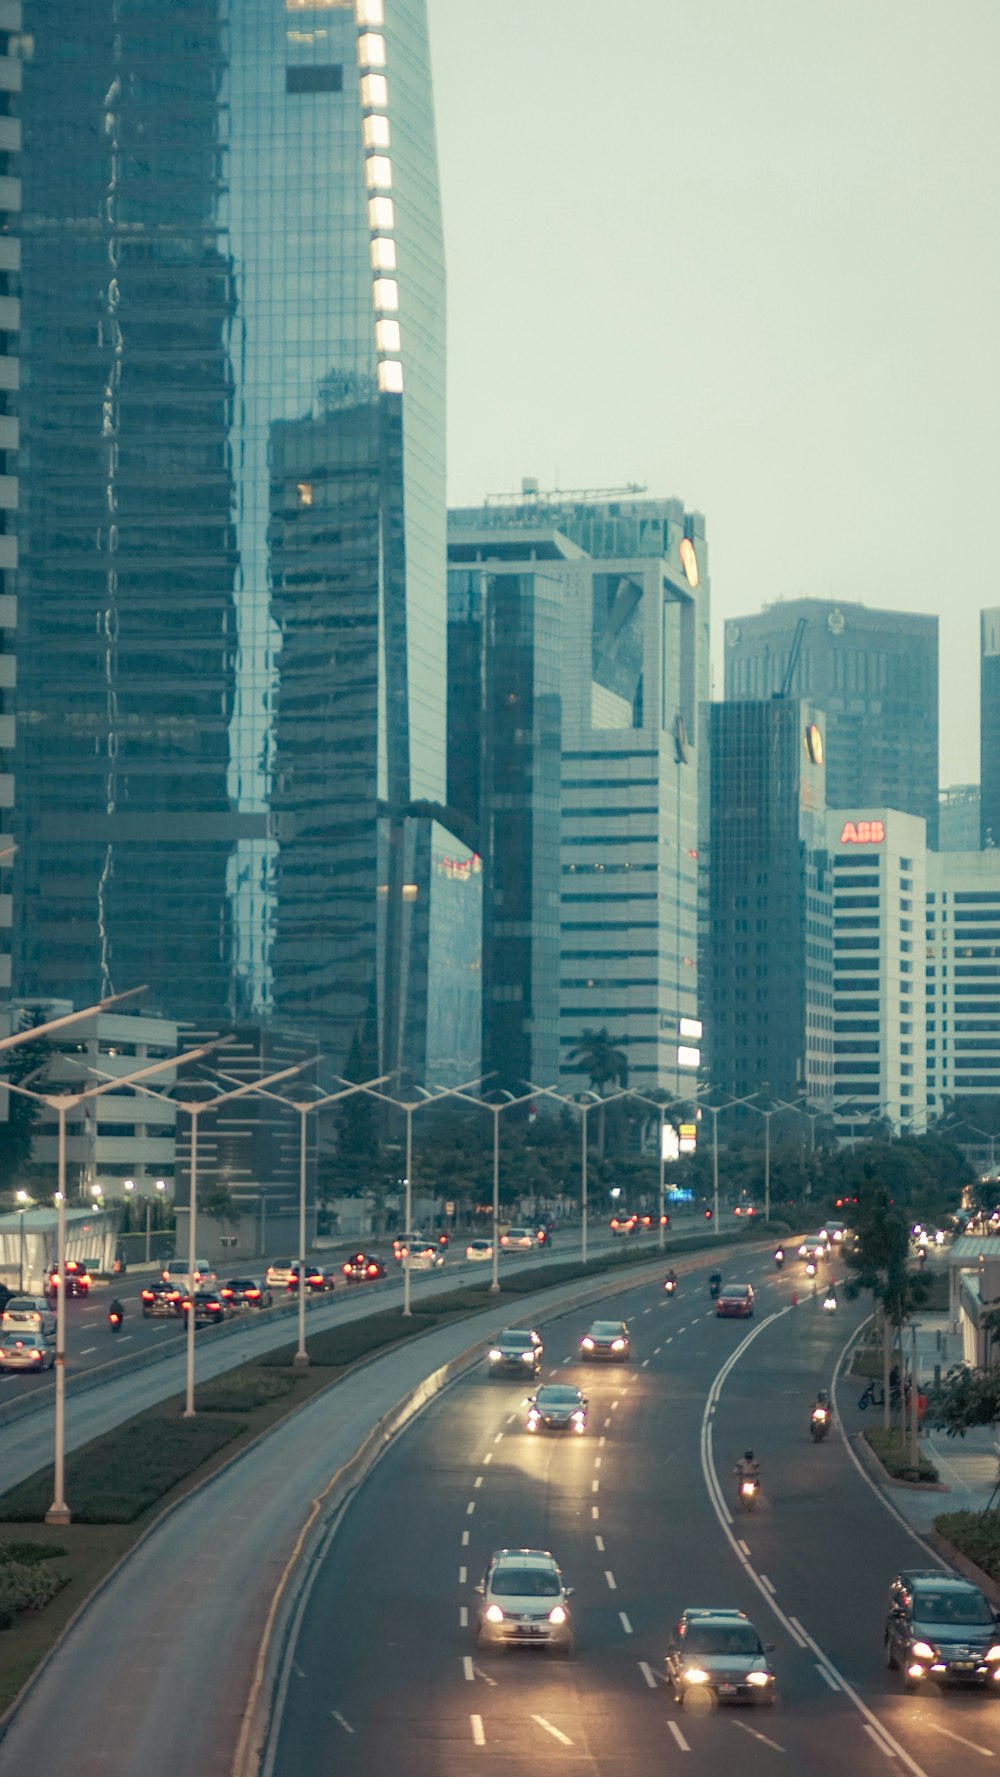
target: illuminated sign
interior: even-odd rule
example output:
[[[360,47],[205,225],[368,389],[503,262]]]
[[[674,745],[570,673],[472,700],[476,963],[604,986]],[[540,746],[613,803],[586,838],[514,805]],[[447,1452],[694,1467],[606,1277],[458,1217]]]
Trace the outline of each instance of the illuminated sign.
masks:
[[[677,1063],[679,1067],[698,1069],[701,1064],[701,1052],[699,1048],[686,1045],[679,1045],[677,1051]]]
[[[807,726],[804,737],[807,754],[811,762],[816,765],[822,765],[824,761],[822,734],[817,724],[813,723]]]
[[[840,844],[879,844],[885,841],[885,826],[881,820],[862,820],[857,822],[849,821],[845,822],[840,837]]]
[[[699,1041],[703,1034],[703,1028],[702,1021],[688,1017],[680,1017],[678,1024],[678,1035],[682,1038]]]
[[[664,1161],[676,1161],[679,1157],[680,1149],[677,1131],[673,1124],[665,1121],[662,1125],[662,1143],[661,1156]]]
[[[696,1151],[697,1139],[697,1125],[693,1123],[681,1123],[678,1130],[680,1153],[692,1153]]]

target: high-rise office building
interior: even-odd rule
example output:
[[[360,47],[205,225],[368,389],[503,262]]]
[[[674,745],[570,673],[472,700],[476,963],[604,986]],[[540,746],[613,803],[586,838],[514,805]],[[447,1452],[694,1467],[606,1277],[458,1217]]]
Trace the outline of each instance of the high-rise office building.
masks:
[[[938,812],[938,618],[869,608],[859,603],[804,598],[781,601],[756,614],[728,621],[725,626],[725,700],[768,698],[779,692],[806,699],[825,714],[828,807],[887,806],[924,818],[930,845],[936,844]]]
[[[976,784],[954,784],[942,788],[939,794],[938,849],[943,852],[951,851],[970,852],[980,849],[981,805],[980,786]]]
[[[715,703],[708,712],[711,771],[711,814],[707,853],[708,917],[704,935],[703,970],[707,979],[707,1050],[712,1087],[738,1098],[761,1093],[790,1105],[802,1097],[821,1103],[830,1099],[833,1080],[833,989],[830,882],[826,846],[825,755],[822,714],[798,698],[773,697],[767,700]]]
[[[708,695],[708,591],[704,521],[672,500],[538,494],[529,483],[523,497],[451,513],[449,523],[450,643],[449,800],[479,820],[485,877],[484,1064],[514,1086],[520,1078],[577,1092],[588,1084],[585,1068],[571,1058],[586,1029],[606,1027],[624,1048],[632,1083],[680,1092],[690,1084],[698,1053],[686,1031],[699,1017],[697,916],[699,806],[706,779],[698,732],[698,708]]]
[[[927,1093],[930,1115],[946,1113],[949,1098],[1000,1093],[1000,1051],[996,1037],[1000,1022],[1000,849],[990,847],[961,854],[930,854],[927,859],[926,896],[926,1003]],[[963,1131],[965,1140],[982,1132]]]
[[[981,846],[1000,848],[1000,606],[981,611],[980,729],[981,771]]]
[[[21,204],[21,181],[16,172],[21,141],[19,102],[22,73],[20,33],[22,14],[21,0],[0,0],[0,997],[5,998],[11,987],[11,870],[13,862],[12,820],[14,796],[14,777],[17,596],[16,592],[19,422],[17,417],[20,380],[20,301],[17,293],[20,256],[18,221]]]
[[[409,936],[434,922],[411,922],[413,821],[432,819],[445,791],[444,278],[425,0],[238,0],[153,0],[125,9],[111,0],[34,0],[31,59],[24,63],[22,269],[25,374],[18,399],[24,470],[19,522],[19,774],[15,983],[21,996],[69,994],[80,1002],[145,981],[162,1012],[205,1029],[229,1020],[297,1031],[317,1044],[334,1070],[406,1071],[401,959]]]

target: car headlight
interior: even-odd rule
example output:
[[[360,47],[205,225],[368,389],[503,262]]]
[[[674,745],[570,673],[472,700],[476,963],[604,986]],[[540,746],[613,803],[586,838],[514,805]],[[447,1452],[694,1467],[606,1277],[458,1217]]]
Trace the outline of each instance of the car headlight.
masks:
[[[584,1349],[589,1350],[594,1349],[594,1341],[591,1337],[587,1336],[581,1340],[581,1344]]]
[[[626,1343],[624,1339],[618,1338],[612,1342],[612,1350],[618,1351],[626,1349],[625,1348]]]
[[[491,1349],[488,1354],[489,1361],[493,1362],[500,1361],[503,1355],[499,1349]]]
[[[562,1605],[558,1604],[549,1612],[549,1621],[555,1624],[562,1624],[566,1622],[567,1618],[567,1613],[565,1609]]]
[[[521,1355],[522,1361],[530,1364],[534,1362],[534,1354],[532,1350],[522,1351]]]
[[[752,1686],[759,1687],[764,1687],[773,1681],[770,1672],[755,1670],[747,1674],[747,1683]]]
[[[504,1619],[504,1614],[501,1608],[495,1604],[491,1604],[486,1610],[485,1615],[487,1620],[493,1623],[501,1623]]]
[[[709,1681],[709,1675],[705,1670],[694,1667],[687,1669],[682,1676],[685,1683],[694,1685],[707,1684]]]
[[[935,1650],[925,1641],[921,1640],[913,1644],[911,1650],[911,1654],[915,1657],[926,1660],[933,1660],[935,1657]]]
[[[1000,1661],[1000,1644],[993,1644],[986,1653],[984,1657],[987,1662],[993,1662]]]

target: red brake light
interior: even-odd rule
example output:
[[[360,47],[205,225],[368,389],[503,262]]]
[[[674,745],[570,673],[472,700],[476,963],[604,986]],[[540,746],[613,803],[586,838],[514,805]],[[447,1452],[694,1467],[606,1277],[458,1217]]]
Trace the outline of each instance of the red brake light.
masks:
[[[371,1264],[367,1268],[368,1270],[368,1274],[372,1276],[377,1276],[377,1266]]]
[[[248,1299],[254,1299],[259,1298],[261,1292],[256,1289],[247,1289],[244,1293]],[[233,1294],[230,1290],[229,1295]]]
[[[154,1300],[154,1292],[149,1289],[144,1289],[141,1293],[143,1301],[150,1301]]]
[[[352,1268],[350,1264],[346,1263],[342,1266],[342,1270],[345,1275],[349,1276],[351,1272]]]

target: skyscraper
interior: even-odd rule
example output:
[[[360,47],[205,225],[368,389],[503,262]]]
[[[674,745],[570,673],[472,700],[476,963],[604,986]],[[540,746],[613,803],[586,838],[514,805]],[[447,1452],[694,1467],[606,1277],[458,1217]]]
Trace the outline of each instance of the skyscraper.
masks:
[[[68,993],[81,1000],[145,981],[163,1012],[206,1028],[228,1019],[279,1024],[316,1040],[334,1068],[404,1066],[399,989],[408,824],[443,802],[445,778],[444,280],[425,0],[154,0],[124,9],[113,0],[36,0],[23,98],[25,376],[19,404],[26,469],[20,519],[18,837],[15,977],[21,995]]]
[[[981,843],[983,847],[1000,847],[1000,606],[981,611],[981,700],[980,723],[981,774]]]
[[[18,272],[20,264],[18,218],[21,206],[21,180],[14,174],[21,141],[21,124],[17,114],[22,70],[16,36],[21,24],[21,0],[4,0],[0,10],[0,234],[0,528],[0,888],[0,997],[6,998],[11,986],[11,900],[10,891],[13,842],[10,830],[14,797],[16,583],[17,548],[16,517],[19,498],[17,451],[19,439],[17,404],[20,381]]]
[[[938,618],[869,608],[856,602],[792,598],[774,604],[757,614],[728,621],[725,626],[725,699],[767,699],[783,689],[790,696],[804,697],[825,715],[827,802],[828,807],[886,806],[923,817],[927,825],[928,843],[936,844],[938,809]]]

